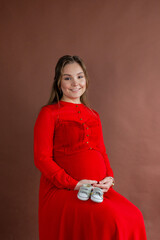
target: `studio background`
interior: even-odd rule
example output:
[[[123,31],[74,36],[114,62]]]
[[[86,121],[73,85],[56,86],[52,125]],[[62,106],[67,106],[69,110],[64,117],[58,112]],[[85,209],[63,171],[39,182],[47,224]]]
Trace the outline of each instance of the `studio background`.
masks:
[[[106,149],[114,172],[116,182],[115,189],[136,205],[143,213],[147,232],[148,240],[159,240],[160,206],[160,193],[159,189],[160,175],[160,112],[159,108],[160,104],[159,92],[160,88],[160,70],[159,66],[160,58],[160,1],[152,0],[123,0],[119,1],[99,0],[86,0],[82,1],[72,0],[58,0],[9,1],[0,0],[1,34],[0,54],[1,62],[1,125],[1,169],[0,175],[1,189],[1,204],[0,239],[7,240],[38,240],[38,197],[40,173],[34,165],[33,154],[33,129],[40,107],[48,102],[54,75],[55,65],[60,57],[67,54],[80,56],[84,61],[88,69],[90,80],[88,97],[92,107],[99,112],[101,118]]]

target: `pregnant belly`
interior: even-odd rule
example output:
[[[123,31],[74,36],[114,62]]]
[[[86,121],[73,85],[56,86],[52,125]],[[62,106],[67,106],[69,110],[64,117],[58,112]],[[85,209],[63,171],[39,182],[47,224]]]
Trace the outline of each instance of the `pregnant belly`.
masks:
[[[106,177],[106,167],[103,156],[102,155],[99,151],[93,150],[85,150],[87,151],[82,151],[77,153],[73,153],[72,155],[63,155],[57,152],[54,153],[54,159],[58,165],[64,169],[67,173],[78,181],[84,179],[95,180],[99,181]]]

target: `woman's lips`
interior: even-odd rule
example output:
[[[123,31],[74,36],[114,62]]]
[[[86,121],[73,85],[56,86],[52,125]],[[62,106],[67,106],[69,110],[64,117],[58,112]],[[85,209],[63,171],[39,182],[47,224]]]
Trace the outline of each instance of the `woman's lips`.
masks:
[[[72,92],[78,92],[81,88],[77,89],[71,89]]]

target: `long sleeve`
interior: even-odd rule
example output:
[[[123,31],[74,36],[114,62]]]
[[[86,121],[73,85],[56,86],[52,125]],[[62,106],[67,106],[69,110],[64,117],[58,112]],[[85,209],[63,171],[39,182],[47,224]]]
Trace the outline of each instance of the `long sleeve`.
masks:
[[[54,115],[52,110],[46,106],[42,107],[36,120],[34,127],[34,161],[35,165],[47,179],[48,178],[56,187],[61,188],[74,189],[74,188],[78,182],[77,180],[73,179],[70,175],[66,173],[64,169],[62,168],[54,161],[53,156],[53,141],[55,125]]]
[[[109,176],[113,177],[114,173],[113,175],[113,171],[110,165],[109,159],[107,154],[106,152],[106,148],[104,142],[102,127],[101,120],[99,115],[97,111],[96,114],[97,112],[100,128],[100,134],[99,147],[103,155],[105,162],[107,170],[107,176]]]

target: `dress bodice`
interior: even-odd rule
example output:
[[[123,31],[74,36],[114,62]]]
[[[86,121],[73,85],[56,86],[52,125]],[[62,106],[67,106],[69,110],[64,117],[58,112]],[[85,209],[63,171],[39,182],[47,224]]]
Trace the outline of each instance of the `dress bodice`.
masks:
[[[61,152],[65,154],[72,154],[75,152],[82,151],[88,149],[90,150],[95,149],[101,151],[103,151],[100,144],[101,130],[100,122],[98,113],[94,110],[87,107],[83,104],[77,104],[68,102],[60,101],[60,105],[56,104],[47,106],[50,110],[52,115],[54,125],[53,146],[53,150]]]

